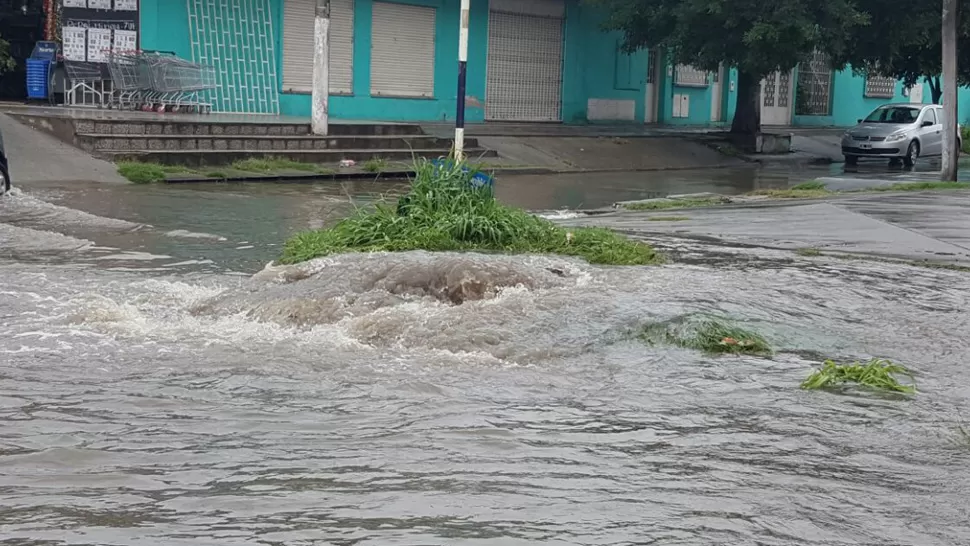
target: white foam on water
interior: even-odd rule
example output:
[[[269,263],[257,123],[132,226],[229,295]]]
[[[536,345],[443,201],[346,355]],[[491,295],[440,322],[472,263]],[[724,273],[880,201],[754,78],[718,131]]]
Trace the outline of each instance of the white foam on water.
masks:
[[[550,220],[562,220],[580,218],[588,215],[580,212],[564,209],[565,210],[549,211],[543,211],[535,214],[539,217]]]
[[[119,219],[98,216],[79,210],[49,203],[16,188],[0,202],[0,211],[18,223],[30,225],[39,223],[48,226],[69,227],[94,227],[101,229],[119,231],[133,231],[151,226]]]
[[[227,238],[219,235],[201,232],[193,232],[181,229],[166,232],[165,235],[169,237],[175,238],[198,239],[202,239],[218,241],[222,242],[227,241]]]
[[[172,257],[167,255],[161,255],[144,252],[130,251],[123,251],[123,252],[112,254],[99,256],[93,259],[100,260],[144,261],[152,261],[166,259],[172,259]]]

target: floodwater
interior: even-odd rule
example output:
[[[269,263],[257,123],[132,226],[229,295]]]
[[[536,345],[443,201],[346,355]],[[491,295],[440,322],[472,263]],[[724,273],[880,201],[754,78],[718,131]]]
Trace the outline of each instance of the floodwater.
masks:
[[[351,255],[260,271],[291,232],[328,223],[396,188],[381,184],[298,186],[145,187],[47,184],[22,189],[0,202],[0,534],[10,544],[212,545],[633,545],[958,545],[970,543],[970,447],[958,445],[956,427],[970,416],[970,387],[967,382],[970,278],[964,273],[867,262],[829,262],[765,250],[702,247],[684,243],[669,250],[692,258],[661,267],[603,268],[568,259],[447,254]],[[681,349],[644,346],[629,335],[643,324],[668,321],[693,312],[724,313],[746,322],[780,349],[775,358],[712,357]],[[910,399],[869,394],[804,392],[797,387],[823,355],[841,359],[887,357],[914,368],[920,394]],[[570,199],[610,201],[630,197],[573,188],[555,198],[517,197],[535,208],[557,209]],[[506,201],[515,190],[498,186]]]

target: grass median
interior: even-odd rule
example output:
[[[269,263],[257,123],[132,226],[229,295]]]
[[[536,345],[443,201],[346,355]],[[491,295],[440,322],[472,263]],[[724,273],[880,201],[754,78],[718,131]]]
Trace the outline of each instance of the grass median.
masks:
[[[370,210],[361,210],[330,228],[300,233],[286,242],[280,262],[290,264],[339,253],[419,250],[436,251],[469,251],[518,254],[553,254],[580,257],[593,264],[616,265],[643,265],[660,263],[663,259],[650,245],[629,239],[610,230],[598,228],[566,228],[518,209],[505,206],[496,200],[491,185],[476,185],[473,172],[460,164],[437,165],[425,160],[418,160],[414,167],[415,174],[408,193],[399,200],[396,207],[382,204]]]

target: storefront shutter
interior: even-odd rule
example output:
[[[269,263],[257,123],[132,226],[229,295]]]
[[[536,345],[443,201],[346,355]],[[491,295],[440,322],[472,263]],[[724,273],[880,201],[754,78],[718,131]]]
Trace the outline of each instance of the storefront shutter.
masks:
[[[434,96],[435,39],[436,8],[385,2],[374,2],[373,7],[371,72],[371,94],[377,96],[430,98]]]
[[[500,121],[561,121],[562,99],[563,19],[564,9],[562,0],[492,0],[489,18],[486,103],[486,119]]]
[[[312,65],[313,57],[315,0],[284,0],[283,13],[284,20],[283,41],[283,92],[308,93],[312,91]],[[353,56],[354,0],[331,0],[331,9],[330,94],[353,94]]]

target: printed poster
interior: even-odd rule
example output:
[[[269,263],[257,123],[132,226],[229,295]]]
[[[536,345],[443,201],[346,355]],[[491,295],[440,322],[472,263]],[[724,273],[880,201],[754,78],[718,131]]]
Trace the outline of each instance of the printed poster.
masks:
[[[111,10],[111,0],[88,0],[88,8],[90,9],[107,10]]]
[[[65,60],[82,62],[86,61],[87,51],[86,29],[78,27],[63,27],[62,32],[62,45],[63,55]]]
[[[87,32],[87,62],[104,63],[108,61],[108,54],[112,46],[112,29],[90,28]]]
[[[120,30],[114,30],[114,36],[113,51],[122,53],[126,53],[136,51],[138,48],[138,34],[136,31]]]
[[[117,11],[138,11],[138,0],[114,0],[114,9]]]
[[[63,7],[70,8],[87,8],[87,0],[63,0]]]

